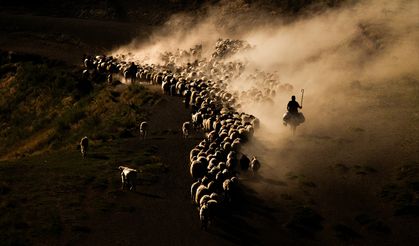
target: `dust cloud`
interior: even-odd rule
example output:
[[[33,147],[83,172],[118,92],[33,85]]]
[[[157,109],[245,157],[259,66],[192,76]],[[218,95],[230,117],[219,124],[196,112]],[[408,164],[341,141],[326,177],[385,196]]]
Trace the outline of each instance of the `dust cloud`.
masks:
[[[113,54],[130,54],[130,59],[144,63],[160,63],[160,54],[165,51],[187,50],[197,44],[203,44],[203,56],[208,60],[218,38],[242,39],[250,43],[253,48],[228,59],[232,61],[240,61],[247,65],[244,74],[253,74],[256,70],[275,74],[280,83],[293,85],[286,90],[278,90],[270,103],[258,102],[243,104],[241,110],[256,115],[261,121],[261,127],[252,141],[244,147],[246,154],[259,156],[263,165],[262,176],[281,179],[291,172],[311,173],[313,180],[325,174],[317,171],[338,163],[371,163],[379,165],[384,160],[390,164],[401,156],[405,159],[417,159],[417,153],[401,148],[400,143],[418,133],[409,131],[410,121],[418,121],[410,116],[417,111],[419,70],[419,2],[407,0],[385,1],[360,1],[311,15],[285,21],[276,14],[260,12],[239,1],[222,1],[220,5],[207,7],[196,15],[180,14],[174,16],[144,44],[134,41],[129,45],[115,50]],[[303,108],[306,122],[297,128],[296,136],[292,136],[290,129],[282,125],[282,116],[292,94],[301,100],[300,89],[305,89]],[[253,80],[241,76],[232,81],[231,89],[256,87]]]

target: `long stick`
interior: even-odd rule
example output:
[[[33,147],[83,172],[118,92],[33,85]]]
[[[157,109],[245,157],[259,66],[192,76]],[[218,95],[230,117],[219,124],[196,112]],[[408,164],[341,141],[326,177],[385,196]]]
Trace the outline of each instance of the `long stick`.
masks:
[[[302,108],[303,102],[304,89],[301,89],[302,94],[301,99],[301,105],[300,105]]]

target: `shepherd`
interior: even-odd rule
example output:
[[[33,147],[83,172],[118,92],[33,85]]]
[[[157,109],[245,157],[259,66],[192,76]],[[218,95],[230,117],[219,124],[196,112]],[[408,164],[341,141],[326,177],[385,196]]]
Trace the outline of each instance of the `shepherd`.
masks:
[[[291,97],[291,101],[288,102],[287,107],[288,112],[293,115],[297,115],[299,113],[298,110],[298,109],[302,109],[302,105],[301,107],[297,101],[296,102],[296,98],[294,95]]]
[[[298,125],[304,123],[305,119],[304,115],[300,112],[297,110],[302,109],[303,96],[304,94],[304,88],[300,91],[302,92],[301,101],[301,105],[296,101],[296,97],[293,95],[287,105],[287,112],[284,114],[283,119],[283,123],[286,127],[288,123],[289,124],[290,124],[294,135],[295,131],[295,130]]]

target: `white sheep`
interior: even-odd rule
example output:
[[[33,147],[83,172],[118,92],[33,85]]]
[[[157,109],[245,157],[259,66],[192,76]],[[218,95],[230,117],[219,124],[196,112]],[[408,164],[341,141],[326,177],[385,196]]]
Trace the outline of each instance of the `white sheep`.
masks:
[[[148,131],[148,123],[147,121],[143,121],[142,123],[141,121],[140,128],[140,135],[142,139],[145,139],[147,135]]]
[[[188,120],[187,122],[184,122],[182,126],[183,137],[186,138],[188,138],[190,130],[191,130],[191,124]]]
[[[89,140],[88,140],[87,136],[85,136],[81,139],[80,143],[80,147],[81,153],[83,158],[86,158],[87,156],[88,148],[88,144]]]
[[[121,189],[124,190],[127,186],[131,191],[135,191],[136,187],[138,173],[137,170],[127,167],[123,166],[119,166],[119,170],[121,171],[121,175],[122,185]]]

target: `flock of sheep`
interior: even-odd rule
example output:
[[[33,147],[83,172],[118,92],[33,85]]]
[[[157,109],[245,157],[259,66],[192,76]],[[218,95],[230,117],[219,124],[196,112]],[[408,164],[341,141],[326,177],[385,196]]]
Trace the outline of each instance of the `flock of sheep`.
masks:
[[[109,56],[86,57],[84,62],[87,72],[91,71],[108,74],[108,83],[114,83],[113,78],[122,77],[128,82],[134,83],[139,82],[161,85],[162,91],[167,95],[183,97],[184,106],[191,109],[191,120],[186,122],[182,126],[183,137],[188,138],[192,130],[200,129],[205,132],[205,138],[195,147],[191,150],[189,158],[189,170],[194,182],[191,186],[191,198],[199,212],[202,228],[206,229],[209,223],[223,207],[234,200],[239,184],[238,175],[253,174],[260,168],[260,163],[256,157],[248,158],[241,150],[241,146],[252,138],[254,132],[259,126],[259,119],[252,115],[240,111],[240,103],[246,103],[246,100],[271,100],[275,95],[275,90],[285,86],[277,81],[274,74],[258,72],[249,77],[257,81],[257,86],[243,91],[231,91],[230,82],[243,74],[245,66],[244,62],[223,61],[221,58],[227,55],[230,46],[236,50],[245,45],[242,41],[226,40],[219,40],[215,51],[210,60],[201,59],[201,46],[194,47],[190,53],[186,52],[175,54],[168,52],[164,54],[164,62],[158,65],[154,64],[142,64],[124,61],[128,58],[124,56],[116,58]],[[129,186],[131,190],[135,189],[136,170],[125,167],[120,167],[123,187]],[[193,56],[197,56],[195,61],[182,64],[174,64],[179,58],[179,54]],[[148,128],[147,122],[142,122],[141,127]],[[146,136],[146,129],[140,133],[144,139]],[[245,100],[239,97],[245,95]]]

